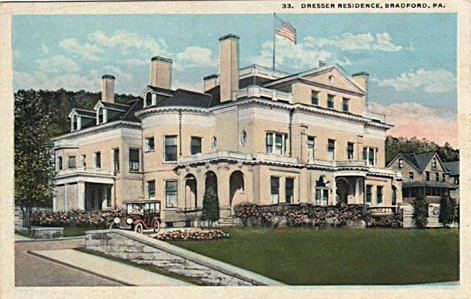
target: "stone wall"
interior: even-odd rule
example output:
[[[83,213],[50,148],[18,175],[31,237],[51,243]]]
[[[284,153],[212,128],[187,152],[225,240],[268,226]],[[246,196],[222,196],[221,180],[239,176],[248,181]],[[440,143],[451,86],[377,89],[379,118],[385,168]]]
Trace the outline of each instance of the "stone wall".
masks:
[[[169,272],[198,281],[204,285],[225,286],[275,285],[280,283],[248,271],[212,259],[147,236],[128,231],[116,230],[100,230],[96,231],[88,231],[86,238],[86,248],[92,250],[100,252],[110,256],[125,259],[138,264],[152,265],[165,272]]]

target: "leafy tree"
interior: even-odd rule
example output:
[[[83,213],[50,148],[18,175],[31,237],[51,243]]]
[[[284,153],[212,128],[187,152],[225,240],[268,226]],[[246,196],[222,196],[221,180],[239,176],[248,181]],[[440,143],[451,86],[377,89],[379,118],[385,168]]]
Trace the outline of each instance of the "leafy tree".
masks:
[[[214,189],[215,188],[208,188],[205,193],[204,196],[203,201],[202,216],[202,220],[208,220],[209,226],[212,226],[213,222],[218,221],[220,216],[219,213],[219,201],[216,193]]]
[[[386,151],[386,165],[399,153],[410,153],[408,154],[416,153],[416,154],[425,152],[436,151],[440,157],[444,162],[459,161],[459,150],[452,147],[448,142],[441,146],[437,144],[432,141],[425,139],[420,140],[414,137],[410,138],[388,136],[386,139],[385,149]]]
[[[423,196],[419,195],[414,199],[413,204],[412,204],[414,208],[413,217],[415,224],[417,228],[425,228],[427,224],[427,217],[428,211],[427,213],[428,206]]]
[[[54,175],[54,165],[52,153],[52,144],[50,141],[51,134],[50,129],[52,116],[48,109],[46,101],[41,92],[29,91],[19,91],[14,95],[15,101],[15,143],[14,147],[15,151],[15,204],[20,207],[27,226],[30,228],[33,212],[39,207],[52,205],[52,178]]]
[[[451,203],[451,199],[447,193],[444,193],[441,198],[440,201],[440,207],[439,222],[441,223],[446,227],[451,223],[453,222],[454,215],[454,211],[455,209],[454,204]]]

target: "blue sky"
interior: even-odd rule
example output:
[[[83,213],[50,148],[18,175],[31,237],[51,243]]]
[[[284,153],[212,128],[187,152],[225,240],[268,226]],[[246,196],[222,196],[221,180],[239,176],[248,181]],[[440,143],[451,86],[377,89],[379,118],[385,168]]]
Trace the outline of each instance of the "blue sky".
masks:
[[[208,15],[17,15],[13,19],[14,89],[27,88],[84,90],[99,91],[101,74],[110,73],[117,77],[116,92],[139,95],[149,81],[149,65],[151,56],[159,55],[174,59],[173,86],[200,90],[203,76],[218,72],[218,38],[228,32],[240,35],[240,65],[245,66],[255,63],[271,66],[273,27],[273,14]],[[291,23],[297,30],[298,45],[294,45],[285,40],[277,40],[277,69],[292,72],[297,72],[315,67],[319,59],[331,63],[338,62],[349,74],[364,70],[370,74],[369,102],[372,110],[387,114],[388,119],[394,123],[399,131],[401,127],[397,114],[401,113],[404,118],[416,119],[421,116],[445,122],[446,127],[441,137],[426,136],[427,127],[413,134],[442,142],[456,137],[456,132],[451,132],[456,123],[456,14],[280,14],[281,18]]]

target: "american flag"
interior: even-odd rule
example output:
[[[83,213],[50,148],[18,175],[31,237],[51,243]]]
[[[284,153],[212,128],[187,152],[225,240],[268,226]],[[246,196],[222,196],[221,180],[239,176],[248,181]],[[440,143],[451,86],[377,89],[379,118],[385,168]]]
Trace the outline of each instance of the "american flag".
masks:
[[[275,16],[276,21],[275,26],[275,32],[277,35],[285,38],[296,44],[296,31],[294,27],[289,23],[282,20],[279,17]]]

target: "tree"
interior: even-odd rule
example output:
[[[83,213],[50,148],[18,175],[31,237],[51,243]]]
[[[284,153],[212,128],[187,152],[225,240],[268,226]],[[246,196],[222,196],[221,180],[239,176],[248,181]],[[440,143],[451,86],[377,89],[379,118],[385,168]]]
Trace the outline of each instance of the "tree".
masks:
[[[52,117],[45,99],[40,92],[19,90],[14,96],[15,100],[15,106],[14,110],[15,114],[15,146],[15,204],[20,207],[27,226],[30,229],[32,216],[37,207],[50,206],[52,202],[52,178],[55,174],[50,130],[51,122]]]
[[[420,196],[417,196],[413,202],[414,211],[413,214],[413,218],[415,222],[416,227],[419,228],[425,228],[427,224],[427,212],[428,206],[423,196],[419,195]]]
[[[202,220],[208,220],[209,227],[210,226],[212,226],[213,222],[218,221],[220,216],[219,213],[219,203],[217,195],[214,189],[212,188],[208,188],[204,194],[203,203],[202,216]]]
[[[448,193],[444,193],[441,198],[440,201],[440,205],[439,222],[443,224],[446,227],[448,227],[448,224],[452,223],[453,221],[454,216],[455,204],[452,203]]]

